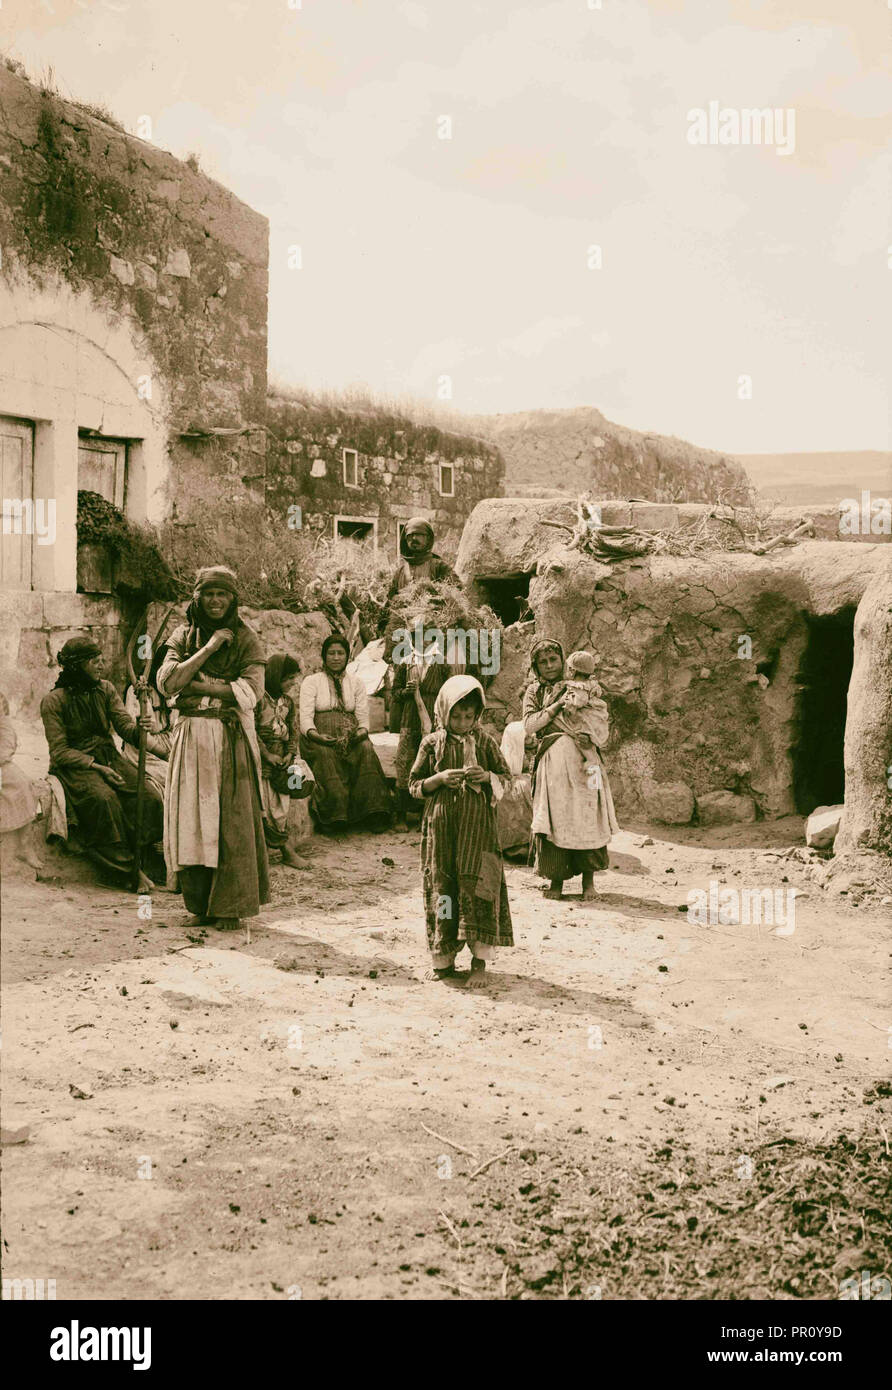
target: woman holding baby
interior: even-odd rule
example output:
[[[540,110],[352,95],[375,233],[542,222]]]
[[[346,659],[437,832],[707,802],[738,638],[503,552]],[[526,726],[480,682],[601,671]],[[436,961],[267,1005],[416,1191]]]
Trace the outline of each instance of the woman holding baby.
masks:
[[[530,655],[532,680],[523,697],[524,732],[537,737],[533,782],[533,830],[536,872],[550,882],[544,896],[560,900],[565,880],[582,874],[582,901],[594,901],[594,872],[608,868],[607,844],[618,828],[606,770],[600,754],[609,734],[609,717],[599,684],[594,678],[595,658],[588,652],[575,652],[565,661],[563,649],[555,640],[541,639],[533,644]]]

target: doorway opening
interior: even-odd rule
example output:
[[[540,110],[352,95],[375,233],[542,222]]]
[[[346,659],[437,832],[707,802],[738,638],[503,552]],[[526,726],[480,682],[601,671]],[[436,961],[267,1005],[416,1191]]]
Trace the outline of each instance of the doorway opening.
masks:
[[[847,708],[847,694],[853,666],[855,609],[853,605],[825,618],[806,615],[808,635],[797,675],[798,692],[796,714],[797,740],[792,749],[794,801],[799,814],[808,816],[817,806],[841,804],[845,799],[844,742]]]
[[[480,601],[492,609],[505,627],[533,616],[528,603],[530,582],[533,572],[516,574],[497,578],[477,578],[476,585]]]

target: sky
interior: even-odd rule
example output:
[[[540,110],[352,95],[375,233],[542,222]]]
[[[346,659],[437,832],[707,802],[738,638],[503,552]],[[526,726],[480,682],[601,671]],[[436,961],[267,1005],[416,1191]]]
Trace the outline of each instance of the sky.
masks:
[[[498,412],[593,405],[617,422],[734,453],[889,448],[890,378],[892,10],[883,0],[362,0],[1,0],[0,45],[38,79],[50,69],[61,94],[104,105],[133,133],[148,114],[154,143],[182,157],[194,151],[202,168],[270,219],[269,373],[279,381],[313,387],[366,386],[389,395],[412,395],[465,412]],[[719,107],[795,110],[795,144],[788,154],[768,144],[691,144],[689,111]]]

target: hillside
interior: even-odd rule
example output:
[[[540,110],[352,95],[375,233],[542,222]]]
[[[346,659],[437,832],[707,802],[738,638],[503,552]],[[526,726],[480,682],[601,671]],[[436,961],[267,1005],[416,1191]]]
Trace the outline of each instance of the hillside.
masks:
[[[563,410],[538,410],[501,415],[465,417],[465,426],[493,442],[502,453],[506,466],[505,493],[556,490],[575,492],[592,490],[605,497],[638,497],[656,501],[712,501],[721,496],[729,500],[743,500],[749,483],[740,462],[732,457],[697,447],[677,438],[642,433],[610,422],[596,408],[582,407]]]
[[[835,502],[847,497],[860,497],[861,489],[867,489],[877,496],[889,496],[892,491],[892,453],[878,451],[834,452],[747,455],[738,455],[735,460],[745,467],[755,486],[764,497],[791,505]]]

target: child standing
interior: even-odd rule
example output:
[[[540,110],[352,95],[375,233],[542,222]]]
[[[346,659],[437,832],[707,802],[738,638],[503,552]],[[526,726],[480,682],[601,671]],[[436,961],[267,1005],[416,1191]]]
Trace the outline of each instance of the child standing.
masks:
[[[411,770],[409,788],[412,795],[425,801],[421,852],[427,936],[432,968],[429,979],[444,979],[455,975],[454,959],[467,943],[472,955],[469,989],[484,985],[486,961],[493,958],[496,947],[513,946],[511,918],[499,846],[490,775],[511,776],[495,740],[475,727],[486,702],[481,684],[468,674],[449,678],[440,689],[435,706],[436,729],[424,737]]]

